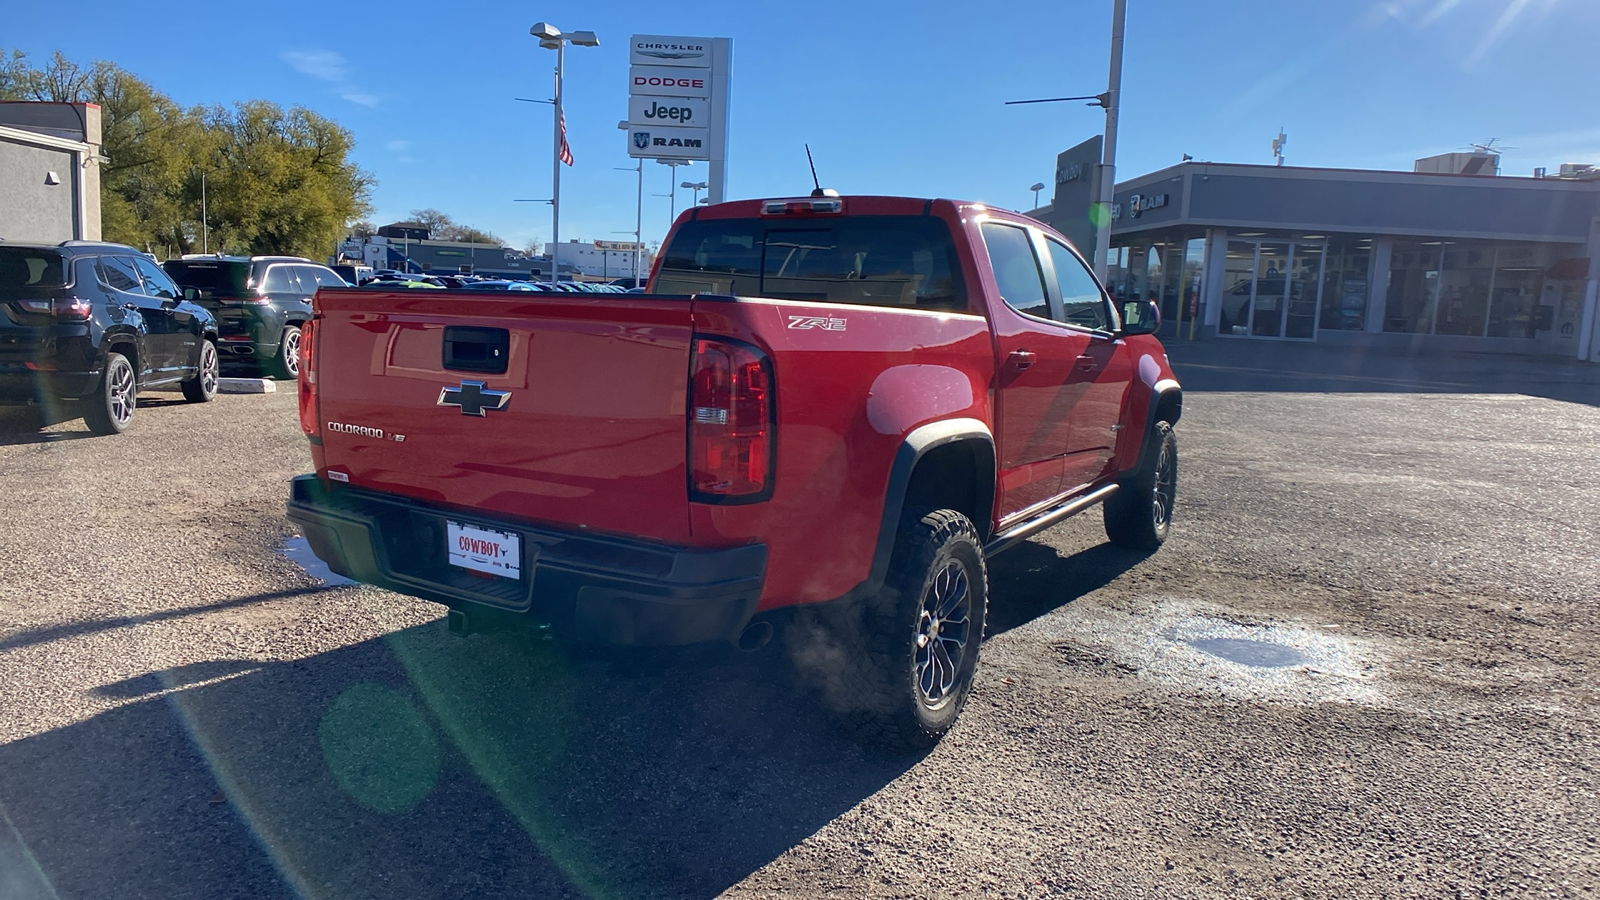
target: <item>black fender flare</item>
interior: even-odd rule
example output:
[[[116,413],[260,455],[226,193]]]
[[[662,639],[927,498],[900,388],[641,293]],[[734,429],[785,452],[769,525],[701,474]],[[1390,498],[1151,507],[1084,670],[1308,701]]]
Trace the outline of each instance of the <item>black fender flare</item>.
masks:
[[[987,516],[993,508],[997,477],[994,436],[986,423],[974,418],[954,418],[925,424],[914,429],[902,439],[891,467],[877,541],[874,547],[872,566],[866,579],[835,602],[847,602],[871,596],[880,590],[886,578],[908,489],[918,462],[934,449],[956,443],[971,442],[982,447],[982,452],[990,462],[989,471],[976,473],[977,506]],[[976,522],[980,532],[987,533],[993,522]]]
[[[1145,415],[1144,429],[1141,433],[1139,453],[1135,457],[1133,468],[1120,472],[1119,477],[1124,479],[1136,472],[1143,461],[1145,448],[1164,405],[1171,408],[1170,422],[1175,425],[1182,414],[1182,389],[1178,382],[1171,378],[1164,378],[1153,384]]]

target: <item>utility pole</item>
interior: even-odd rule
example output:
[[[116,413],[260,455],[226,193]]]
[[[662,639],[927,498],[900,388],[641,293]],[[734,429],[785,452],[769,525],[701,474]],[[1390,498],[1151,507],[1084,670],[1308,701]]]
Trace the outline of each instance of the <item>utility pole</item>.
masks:
[[[1126,12],[1126,0],[1114,0],[1109,76],[1105,107],[1106,120],[1103,153],[1095,215],[1096,241],[1094,265],[1096,273],[1102,284],[1109,283],[1109,256],[1115,181],[1115,165]]]

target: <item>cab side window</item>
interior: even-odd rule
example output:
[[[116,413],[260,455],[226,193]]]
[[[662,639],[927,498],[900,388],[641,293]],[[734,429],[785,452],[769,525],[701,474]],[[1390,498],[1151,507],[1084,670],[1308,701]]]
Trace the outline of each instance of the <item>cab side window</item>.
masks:
[[[146,293],[152,296],[165,299],[180,299],[181,292],[167,274],[147,258],[141,256],[131,258],[143,281]]]
[[[1092,274],[1069,248],[1048,237],[1046,241],[1061,295],[1063,307],[1063,321],[1068,324],[1096,330],[1110,331],[1111,323],[1106,302],[1099,287]]]
[[[106,285],[116,290],[128,293],[141,294],[143,291],[135,268],[131,260],[123,257],[103,256],[98,261],[99,278]]]
[[[1007,305],[1021,313],[1044,319],[1051,319],[1043,274],[1027,231],[1021,227],[990,221],[981,226],[984,241],[1001,297]]]

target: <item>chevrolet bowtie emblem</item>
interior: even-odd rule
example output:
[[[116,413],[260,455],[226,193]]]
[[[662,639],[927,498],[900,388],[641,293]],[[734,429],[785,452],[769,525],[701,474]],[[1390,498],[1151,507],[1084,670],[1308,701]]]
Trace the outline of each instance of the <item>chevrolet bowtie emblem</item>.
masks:
[[[446,386],[442,388],[437,402],[437,406],[458,406],[464,415],[485,416],[487,410],[502,410],[508,405],[511,395],[509,391],[487,390],[485,382],[464,380],[459,387]]]

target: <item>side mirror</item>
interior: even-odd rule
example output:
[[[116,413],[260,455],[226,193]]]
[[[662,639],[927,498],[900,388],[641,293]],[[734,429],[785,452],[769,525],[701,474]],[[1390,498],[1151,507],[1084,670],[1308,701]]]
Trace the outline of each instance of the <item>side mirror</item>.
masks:
[[[1123,335],[1128,336],[1154,334],[1160,329],[1162,318],[1159,305],[1153,301],[1127,301],[1122,304]]]
[[[191,287],[184,287],[182,290],[184,300],[192,302],[198,297],[198,289]]]

